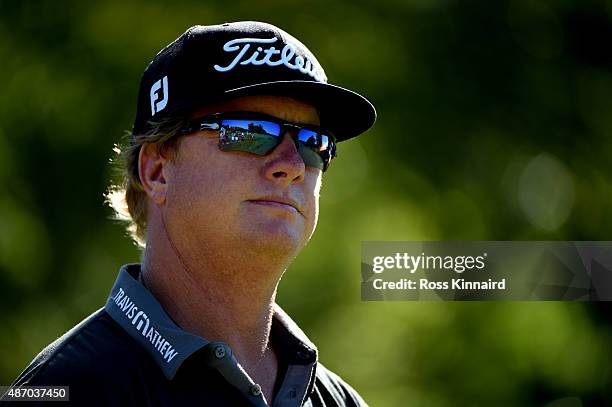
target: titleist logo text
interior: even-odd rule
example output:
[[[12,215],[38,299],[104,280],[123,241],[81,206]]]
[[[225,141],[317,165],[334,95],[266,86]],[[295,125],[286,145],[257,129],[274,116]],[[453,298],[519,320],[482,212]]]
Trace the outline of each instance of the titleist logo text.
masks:
[[[295,55],[296,49],[292,44],[288,43],[280,50],[272,46],[266,48],[259,46],[249,54],[246,53],[251,49],[251,45],[260,44],[270,44],[275,43],[278,39],[275,37],[269,39],[249,38],[242,38],[231,40],[224,44],[223,50],[229,53],[238,52],[230,64],[224,67],[216,64],[214,66],[215,70],[222,72],[230,71],[238,65],[259,65],[278,66],[283,65],[290,69],[299,71],[312,77],[318,81],[326,81],[326,77],[322,70],[315,66],[310,60],[299,55]]]

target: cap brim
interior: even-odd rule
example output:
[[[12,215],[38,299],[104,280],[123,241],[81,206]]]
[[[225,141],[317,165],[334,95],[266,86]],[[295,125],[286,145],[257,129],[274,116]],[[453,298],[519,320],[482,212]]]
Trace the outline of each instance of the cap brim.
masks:
[[[372,127],[376,119],[376,111],[373,105],[363,96],[350,90],[334,85],[318,82],[293,80],[295,81],[279,81],[256,84],[224,91],[227,97],[235,97],[253,95],[273,95],[290,97],[313,105],[320,113],[321,125],[333,132],[336,137],[337,141],[343,141],[357,136]]]

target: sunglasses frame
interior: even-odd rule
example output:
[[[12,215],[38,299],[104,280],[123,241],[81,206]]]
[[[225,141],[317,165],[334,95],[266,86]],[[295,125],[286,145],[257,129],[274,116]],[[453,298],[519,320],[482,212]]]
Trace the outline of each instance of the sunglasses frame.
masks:
[[[337,157],[337,144],[335,136],[329,131],[321,127],[312,125],[300,124],[286,121],[273,116],[261,113],[237,111],[232,112],[223,112],[206,115],[189,121],[187,125],[180,130],[180,135],[187,135],[206,130],[220,130],[222,120],[249,120],[270,122],[279,125],[281,134],[277,137],[279,141],[277,145],[266,154],[268,154],[282,142],[282,137],[289,129],[294,131],[291,137],[296,145],[299,141],[298,136],[300,130],[309,130],[315,132],[318,136],[327,136],[329,145],[329,157],[326,161],[322,156],[323,164],[322,172],[324,172],[328,169],[332,159]],[[222,144],[222,140],[220,135],[218,145],[221,149]]]

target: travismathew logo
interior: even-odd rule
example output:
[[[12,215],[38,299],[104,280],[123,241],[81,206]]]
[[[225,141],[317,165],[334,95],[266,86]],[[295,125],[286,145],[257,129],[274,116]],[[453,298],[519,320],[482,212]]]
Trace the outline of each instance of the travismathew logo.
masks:
[[[150,320],[146,313],[140,309],[120,287],[118,292],[112,299],[119,308],[125,315],[138,332],[140,332],[154,347],[162,356],[162,357],[168,364],[178,353],[170,343],[152,326],[150,326]]]
[[[325,81],[326,77],[322,70],[315,65],[312,61],[299,55],[296,56],[296,47],[289,43],[285,44],[283,48],[279,50],[272,46],[267,48],[259,46],[254,50],[247,54],[252,44],[254,48],[257,44],[271,44],[276,42],[279,38],[274,37],[269,39],[249,38],[241,38],[231,40],[224,44],[223,50],[230,53],[238,51],[232,62],[226,66],[214,65],[214,69],[220,72],[225,72],[230,71],[235,68],[238,63],[241,65],[259,65],[276,66],[283,65],[288,68],[293,70],[297,70],[312,77],[318,81]]]

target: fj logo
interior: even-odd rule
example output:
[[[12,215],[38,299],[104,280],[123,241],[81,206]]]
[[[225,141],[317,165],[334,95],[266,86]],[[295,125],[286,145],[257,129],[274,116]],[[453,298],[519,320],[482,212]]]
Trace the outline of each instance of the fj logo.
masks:
[[[165,76],[153,84],[150,91],[151,115],[154,116],[158,112],[162,110],[166,107],[168,100],[168,80],[167,76]],[[160,98],[160,89],[162,89],[162,93],[163,99],[159,100]],[[163,89],[161,88],[163,84]]]

